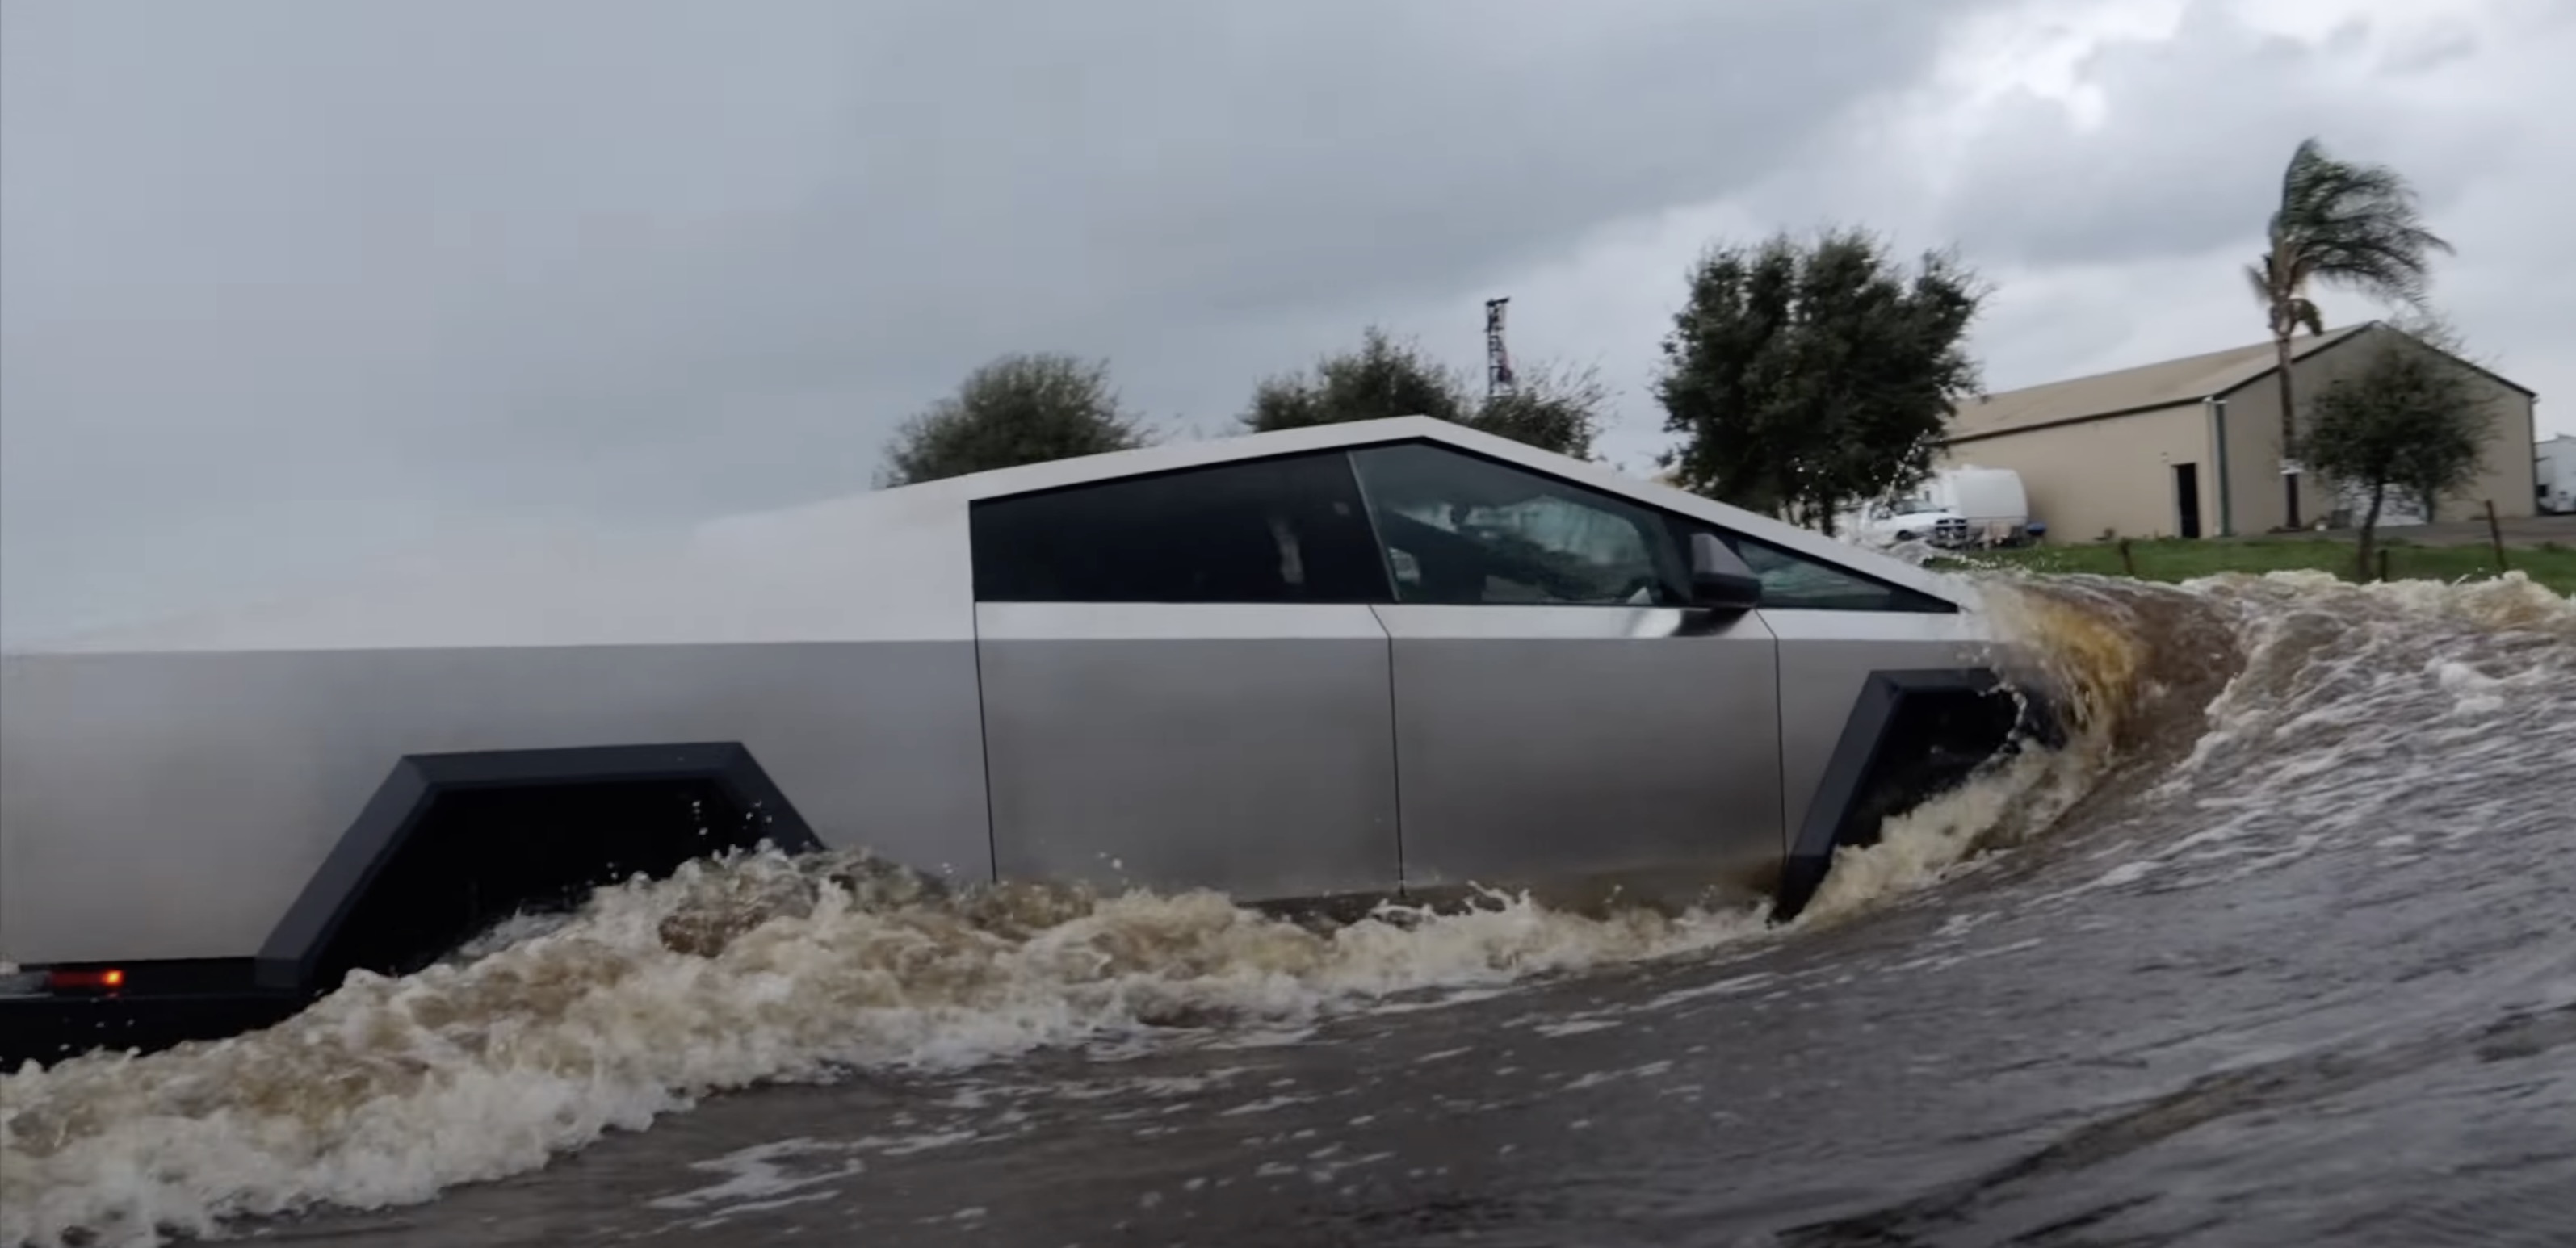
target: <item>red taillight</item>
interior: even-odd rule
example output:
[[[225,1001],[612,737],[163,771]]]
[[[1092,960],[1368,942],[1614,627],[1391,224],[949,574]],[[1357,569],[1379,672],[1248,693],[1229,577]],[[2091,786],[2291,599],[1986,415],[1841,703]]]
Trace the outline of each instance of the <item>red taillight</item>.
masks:
[[[119,968],[74,970],[59,969],[48,971],[47,984],[51,991],[99,991],[112,992],[121,989],[125,981],[124,972]]]

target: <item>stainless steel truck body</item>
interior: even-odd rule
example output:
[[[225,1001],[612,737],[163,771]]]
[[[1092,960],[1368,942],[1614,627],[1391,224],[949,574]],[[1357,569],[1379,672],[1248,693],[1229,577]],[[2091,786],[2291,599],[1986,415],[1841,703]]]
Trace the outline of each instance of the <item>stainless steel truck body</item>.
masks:
[[[1037,878],[1165,888],[1208,885],[1252,902],[1684,873],[1811,885],[1833,843],[1869,834],[1890,779],[1930,753],[1904,706],[1994,699],[1989,626],[1962,583],[1756,514],[1426,417],[1174,444],[996,471],[710,523],[667,549],[457,570],[369,590],[60,643],[0,659],[0,955],[92,1010],[185,1013],[165,1000],[252,990],[308,1000],[353,965],[397,970],[534,896],[763,837],[794,847],[855,846],[961,881]],[[1999,747],[2001,729],[1983,719],[1971,754]]]

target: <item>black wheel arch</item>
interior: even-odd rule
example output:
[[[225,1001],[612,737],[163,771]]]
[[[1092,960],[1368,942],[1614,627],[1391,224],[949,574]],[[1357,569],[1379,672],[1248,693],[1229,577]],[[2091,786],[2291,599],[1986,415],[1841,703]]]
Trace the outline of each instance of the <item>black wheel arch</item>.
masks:
[[[1775,922],[1791,921],[1808,905],[1830,870],[1837,848],[1875,844],[1884,819],[1957,787],[1993,758],[2018,752],[2024,741],[2053,749],[2065,743],[2061,721],[2046,696],[2012,686],[1990,668],[1874,670],[1865,679],[1801,824],[1794,830],[1785,854],[1772,916]]]
[[[821,849],[819,839],[746,747],[736,740],[410,754],[401,756],[270,933],[254,961],[254,981],[263,989],[321,993],[355,967],[393,974],[414,968],[422,948],[444,949],[529,902],[553,899],[637,874],[664,876],[689,859],[766,842],[792,854]]]

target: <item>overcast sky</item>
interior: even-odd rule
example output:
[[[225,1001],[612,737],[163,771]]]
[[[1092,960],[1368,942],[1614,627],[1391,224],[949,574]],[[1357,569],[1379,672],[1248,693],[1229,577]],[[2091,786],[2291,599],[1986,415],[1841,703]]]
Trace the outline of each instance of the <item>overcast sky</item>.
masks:
[[[2436,292],[2480,354],[2542,394],[2543,432],[2576,430],[2576,233],[2558,226],[2576,191],[2576,5],[2563,0],[1299,0],[922,0],[162,3],[0,0],[0,636],[18,638],[253,593],[444,539],[661,524],[867,488],[889,429],[993,353],[1037,349],[1107,356],[1131,403],[1172,432],[1220,432],[1262,374],[1299,366],[1377,322],[1477,369],[1482,299],[1510,294],[1517,357],[1597,365],[1620,395],[1605,453],[1640,470],[1665,440],[1648,381],[1689,263],[1709,243],[1840,222],[1875,226],[1909,249],[1952,244],[2000,287],[1975,339],[1993,389],[2259,340],[2263,328],[2243,282],[2283,160],[2302,135],[2407,172],[2458,249]],[[2369,304],[2328,296],[2330,324],[2373,316]]]

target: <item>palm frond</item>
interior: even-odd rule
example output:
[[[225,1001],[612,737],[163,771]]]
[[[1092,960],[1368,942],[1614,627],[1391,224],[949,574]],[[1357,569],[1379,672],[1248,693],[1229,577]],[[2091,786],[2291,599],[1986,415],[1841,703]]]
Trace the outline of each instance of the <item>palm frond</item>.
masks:
[[[2265,261],[2247,265],[2245,274],[2257,302],[2270,305],[2276,302],[2277,298]]]
[[[2276,283],[2275,290],[2300,291],[2311,280],[2413,307],[2422,308],[2429,290],[2431,253],[2453,254],[2453,246],[2423,224],[2415,191],[2401,175],[2388,167],[2343,161],[2330,156],[2316,139],[2302,141],[2285,170],[2281,202],[2270,223],[2276,279],[2284,256],[2288,261],[2288,283]]]

